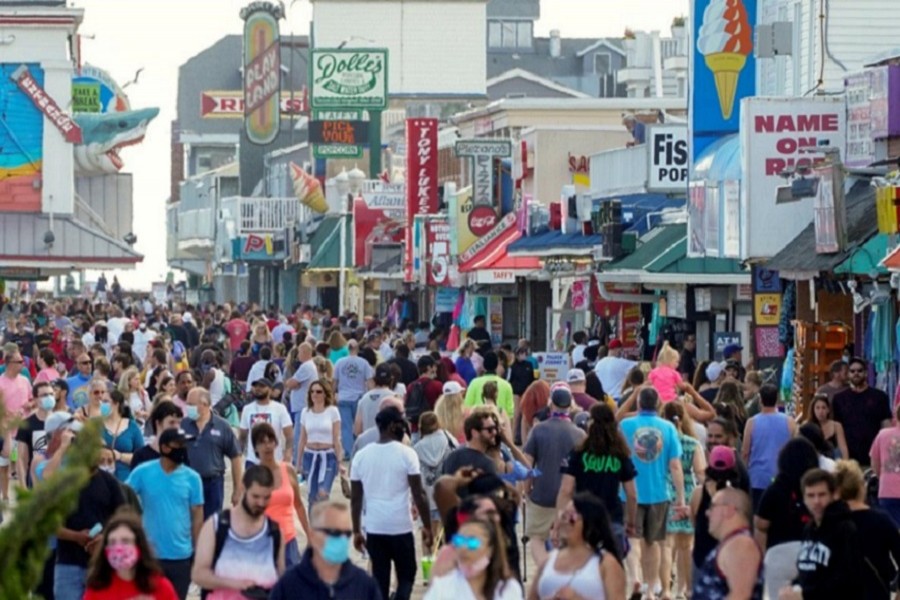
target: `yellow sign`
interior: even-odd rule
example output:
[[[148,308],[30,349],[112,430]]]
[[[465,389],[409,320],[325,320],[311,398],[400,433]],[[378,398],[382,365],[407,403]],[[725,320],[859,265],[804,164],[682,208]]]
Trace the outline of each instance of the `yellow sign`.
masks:
[[[755,297],[755,320],[757,325],[764,326],[771,326],[779,324],[781,313],[781,307],[782,297],[778,294],[757,294]]]

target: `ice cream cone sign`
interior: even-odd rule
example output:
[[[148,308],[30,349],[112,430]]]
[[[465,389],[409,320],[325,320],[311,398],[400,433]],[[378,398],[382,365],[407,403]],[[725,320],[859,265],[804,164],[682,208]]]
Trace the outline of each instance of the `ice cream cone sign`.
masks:
[[[323,214],[327,212],[328,206],[321,184],[316,178],[306,172],[303,168],[291,162],[290,169],[294,193],[301,203],[307,206],[312,210],[317,213]]]
[[[721,113],[724,121],[732,117],[740,75],[752,50],[752,29],[743,0],[712,0],[705,10],[697,42],[697,50],[704,56],[705,62],[713,76],[718,96]]]

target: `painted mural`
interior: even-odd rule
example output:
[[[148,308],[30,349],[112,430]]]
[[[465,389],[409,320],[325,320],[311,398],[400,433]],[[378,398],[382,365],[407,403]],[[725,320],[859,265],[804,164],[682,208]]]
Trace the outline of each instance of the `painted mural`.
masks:
[[[44,116],[39,109],[11,77],[23,64],[10,64],[0,64],[0,212],[39,212],[41,208],[41,194],[40,183],[42,169]],[[44,77],[43,69],[37,64],[28,64],[29,71],[38,85],[43,85]]]

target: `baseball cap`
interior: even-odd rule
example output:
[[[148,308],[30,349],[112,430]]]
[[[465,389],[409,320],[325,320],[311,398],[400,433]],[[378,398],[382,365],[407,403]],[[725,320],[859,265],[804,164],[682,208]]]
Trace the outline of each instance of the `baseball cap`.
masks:
[[[45,421],[44,430],[47,434],[51,434],[60,429],[67,427],[76,432],[80,431],[83,427],[82,423],[78,421],[70,414],[64,411],[57,411],[48,415]]]
[[[442,392],[444,395],[457,394],[461,393],[463,391],[463,387],[459,383],[455,381],[449,380],[443,384]]]
[[[376,385],[389,385],[391,380],[392,374],[391,370],[389,365],[382,363],[376,367],[374,377],[374,381]]]
[[[706,369],[706,375],[708,379],[712,382],[716,381],[720,376],[725,366],[723,362],[711,362]]]
[[[567,382],[571,384],[572,383],[578,383],[586,381],[586,376],[583,370],[577,368],[573,368],[568,371],[567,376]]]
[[[257,379],[252,382],[252,386],[263,385],[270,388],[273,386],[273,382],[268,378],[262,377]]]
[[[621,341],[617,339],[612,339],[608,344],[608,348],[609,350],[613,350],[618,349],[622,347],[622,343]]]
[[[713,448],[710,454],[709,461],[710,468],[720,471],[733,469],[736,464],[735,452],[731,447],[721,445]]]
[[[169,445],[173,443],[179,442],[183,443],[194,440],[196,436],[187,434],[183,429],[170,428],[165,430],[160,434],[158,442],[161,445]]]
[[[590,418],[590,414],[586,411],[582,411],[575,415],[573,419],[573,423],[578,427],[583,430],[587,431],[588,425]]]
[[[551,401],[553,405],[562,408],[568,408],[572,402],[572,395],[569,389],[561,387],[558,387],[551,392]]]
[[[743,346],[739,344],[730,344],[724,347],[723,356],[726,358],[730,357],[734,353],[743,350]]]

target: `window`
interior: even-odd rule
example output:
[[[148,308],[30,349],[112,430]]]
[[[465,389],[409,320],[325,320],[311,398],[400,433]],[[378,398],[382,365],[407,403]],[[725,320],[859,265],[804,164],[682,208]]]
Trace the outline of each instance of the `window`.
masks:
[[[517,44],[517,24],[514,22],[504,22],[502,25],[502,46],[506,48],[514,48]]]
[[[488,26],[488,46],[491,48],[506,48],[510,49],[521,48],[531,48],[533,41],[533,22],[527,20],[521,21],[489,21]]]
[[[611,56],[607,53],[598,53],[593,54],[594,63],[593,67],[594,69],[594,73],[598,75],[607,75],[611,73]]]
[[[532,33],[533,23],[529,21],[523,21],[518,23],[517,32],[517,46],[520,48],[530,48],[532,45]]]
[[[501,47],[502,39],[502,24],[499,22],[493,21],[488,23],[488,41],[489,47],[496,48]]]

